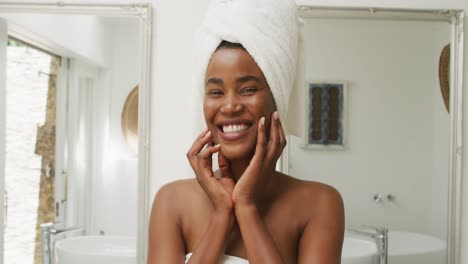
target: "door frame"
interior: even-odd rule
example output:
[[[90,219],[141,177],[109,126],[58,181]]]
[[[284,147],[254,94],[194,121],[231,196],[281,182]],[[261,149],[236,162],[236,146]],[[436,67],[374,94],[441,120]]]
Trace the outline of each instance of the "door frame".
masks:
[[[4,198],[5,188],[5,169],[6,147],[6,76],[7,42],[8,36],[7,29],[7,25],[6,21],[0,18],[0,250],[0,263],[4,263],[4,223],[6,215],[5,214],[5,202]],[[1,46],[3,42],[5,47]]]

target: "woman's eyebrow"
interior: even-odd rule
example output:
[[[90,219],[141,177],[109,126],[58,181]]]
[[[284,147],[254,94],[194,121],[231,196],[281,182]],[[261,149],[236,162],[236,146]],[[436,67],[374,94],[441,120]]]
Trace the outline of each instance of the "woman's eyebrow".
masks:
[[[241,83],[249,81],[255,81],[261,83],[260,77],[259,79],[258,77],[251,75],[245,75],[247,76],[243,76],[236,79],[237,84],[238,83]]]
[[[216,84],[220,85],[224,83],[222,79],[214,77],[213,77],[209,79],[208,79],[205,84],[205,86],[208,86],[208,84]]]

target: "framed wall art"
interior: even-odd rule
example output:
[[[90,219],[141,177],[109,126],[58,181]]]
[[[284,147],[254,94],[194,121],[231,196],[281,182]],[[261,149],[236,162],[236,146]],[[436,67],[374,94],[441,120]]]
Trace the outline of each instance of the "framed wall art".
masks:
[[[346,104],[347,86],[345,82],[333,82],[325,81],[321,82],[313,81],[307,83],[306,99],[307,97],[306,132],[305,147],[315,149],[345,149],[346,117]]]

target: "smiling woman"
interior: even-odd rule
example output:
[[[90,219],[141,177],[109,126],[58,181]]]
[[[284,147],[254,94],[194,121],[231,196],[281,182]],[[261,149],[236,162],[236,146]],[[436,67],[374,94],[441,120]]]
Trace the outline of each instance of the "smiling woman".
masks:
[[[232,260],[240,263],[340,263],[344,231],[344,208],[340,194],[330,186],[316,182],[299,180],[275,170],[275,166],[286,144],[286,139],[281,120],[287,109],[288,97],[294,81],[299,35],[299,25],[295,3],[291,0],[255,0],[239,0],[235,1],[213,1],[200,34],[201,46],[201,72],[199,85],[204,87],[203,110],[207,129],[200,134],[186,155],[197,178],[169,183],[160,189],[154,200],[150,223],[148,263],[228,263]],[[213,171],[212,166],[213,153],[218,153],[219,170]],[[308,204],[309,210],[304,210],[303,204]],[[249,32],[256,29],[265,33]]]
[[[256,137],[256,128],[261,117],[268,117],[265,119],[267,127],[270,122],[270,115],[274,112],[275,108],[274,100],[265,78],[261,70],[253,59],[246,50],[241,47],[237,48],[225,41],[220,44],[209,63],[206,75],[206,83],[204,105],[204,109],[205,121],[209,130],[213,133],[213,142],[223,145],[221,153],[229,160],[237,160],[248,155],[252,156],[254,149]]]

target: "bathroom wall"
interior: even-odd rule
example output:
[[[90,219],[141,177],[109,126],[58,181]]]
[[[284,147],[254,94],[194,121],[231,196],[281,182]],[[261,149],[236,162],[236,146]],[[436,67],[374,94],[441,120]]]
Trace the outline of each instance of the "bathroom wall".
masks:
[[[348,82],[347,146],[346,150],[325,151],[304,149],[300,138],[291,138],[289,146],[289,174],[305,179],[321,181],[336,187],[344,196],[347,225],[371,224],[387,226],[394,229],[409,230],[445,237],[449,140],[448,136],[449,120],[440,92],[438,77],[438,63],[440,52],[449,41],[449,23],[434,22],[358,20],[307,19],[306,24],[306,80],[343,81]],[[372,199],[374,194],[396,195],[396,202],[375,203]],[[303,103],[304,97],[299,94],[290,103],[294,105]],[[420,218],[433,220],[421,222]]]
[[[13,27],[17,25],[27,30],[28,33],[33,32],[47,44],[52,44],[57,47],[60,55],[79,58],[89,63],[102,67],[109,65],[111,59],[107,47],[110,46],[107,25],[100,18],[93,16],[76,15],[44,14],[18,13],[3,13],[2,16],[9,21],[9,27]],[[69,32],[72,28],[73,33]]]
[[[91,176],[87,178],[84,173],[79,174],[80,180],[69,181],[69,187],[75,198],[73,203],[67,209],[78,213],[80,218],[74,222],[80,224],[84,222],[87,234],[92,235],[103,234],[110,235],[136,236],[137,218],[137,199],[138,163],[136,154],[132,153],[124,141],[121,125],[121,118],[122,110],[127,95],[138,83],[140,77],[139,52],[139,33],[137,20],[120,21],[112,18],[106,18],[101,21],[107,30],[107,47],[110,60],[107,66],[97,70],[97,77],[94,90],[91,96],[93,108],[94,161],[87,164],[87,166],[92,166]],[[73,217],[66,220],[69,225],[73,224]]]
[[[100,166],[100,173],[93,183],[93,222],[90,233],[97,234],[102,230],[107,235],[126,235],[136,236],[137,218],[137,198],[138,164],[137,155],[133,153],[125,143],[121,126],[121,120],[122,110],[127,96],[138,83],[140,77],[139,52],[139,39],[138,20],[125,19],[125,21],[112,20],[107,21],[111,26],[112,33],[111,46],[111,64],[107,72],[110,83],[108,94],[104,97],[107,103],[102,105],[100,112],[104,113],[105,120],[101,124],[103,142]]]

